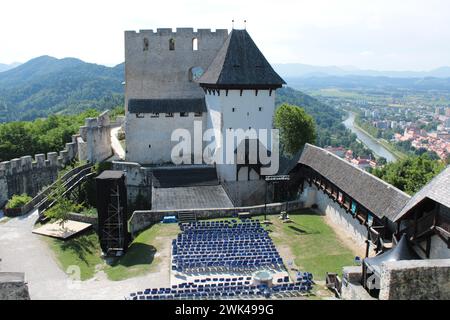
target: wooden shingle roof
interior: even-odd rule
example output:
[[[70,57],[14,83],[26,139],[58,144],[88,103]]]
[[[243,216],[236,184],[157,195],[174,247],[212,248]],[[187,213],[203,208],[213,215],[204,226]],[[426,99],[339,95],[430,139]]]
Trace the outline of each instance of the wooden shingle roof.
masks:
[[[348,162],[329,152],[321,148],[308,144],[306,144],[302,154],[298,163],[308,166],[323,176],[379,218],[385,217],[392,221],[398,214],[410,199],[409,195],[369,173],[354,166]]]

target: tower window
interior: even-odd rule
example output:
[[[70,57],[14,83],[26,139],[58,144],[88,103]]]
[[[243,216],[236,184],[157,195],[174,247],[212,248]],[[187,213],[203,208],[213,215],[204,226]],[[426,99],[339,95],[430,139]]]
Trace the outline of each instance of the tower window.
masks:
[[[259,111],[262,111],[262,107],[259,107]]]
[[[198,51],[198,40],[197,38],[193,38],[192,43],[192,50],[194,51]]]
[[[232,112],[235,112],[236,108],[232,108]]]
[[[170,51],[174,51],[175,49],[175,39],[171,38],[169,41],[169,49]]]
[[[144,38],[143,41],[143,51],[148,51],[149,49],[149,42],[148,38]]]

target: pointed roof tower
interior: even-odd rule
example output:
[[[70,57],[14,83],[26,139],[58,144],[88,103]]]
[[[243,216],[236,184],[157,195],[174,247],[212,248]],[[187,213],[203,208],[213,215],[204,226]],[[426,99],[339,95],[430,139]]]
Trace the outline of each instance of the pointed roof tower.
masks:
[[[230,89],[274,89],[279,88],[286,83],[273,69],[269,63],[253,41],[246,30],[239,30],[233,29],[214,60],[197,82],[203,87]]]

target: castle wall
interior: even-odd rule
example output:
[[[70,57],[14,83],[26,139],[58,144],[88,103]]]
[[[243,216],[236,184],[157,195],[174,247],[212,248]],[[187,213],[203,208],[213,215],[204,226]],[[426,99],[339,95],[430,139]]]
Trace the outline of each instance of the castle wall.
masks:
[[[265,90],[243,90],[241,95],[241,90],[223,90],[215,91],[208,90],[205,96],[206,103],[208,108],[208,128],[213,128],[222,132],[223,138],[223,143],[218,151],[223,153],[222,159],[224,164],[217,164],[217,170],[220,181],[236,181],[236,164],[225,164],[226,158],[225,154],[227,142],[226,136],[229,129],[241,129],[245,131],[249,129],[255,129],[257,134],[259,134],[259,129],[264,129],[268,130],[267,141],[261,140],[267,149],[271,150],[271,142],[270,131],[273,127],[273,119],[275,108],[275,91]],[[236,138],[234,138],[234,151],[238,143]],[[243,172],[238,174],[246,174]]]
[[[446,300],[450,299],[450,259],[429,260],[418,260],[396,261],[386,262],[381,265],[380,293],[379,300]]]
[[[19,159],[14,159],[0,163],[0,207],[3,207],[12,196],[25,193],[33,197],[46,186],[54,182],[58,175],[58,171],[67,164],[71,162],[76,157],[78,147],[76,142],[76,136],[74,136],[71,143],[67,143],[64,150],[60,151],[59,154],[55,152],[51,152],[46,155],[42,154],[38,154],[33,157],[29,156],[24,156]]]
[[[209,29],[198,29],[195,33],[192,28],[177,28],[175,33],[170,29],[159,29],[155,32],[152,30],[126,31],[125,35],[126,111],[129,99],[196,98],[203,98],[203,92],[199,85],[190,79],[190,69],[194,67],[200,67],[205,71],[216,56],[228,36],[228,30],[217,30],[213,32]],[[193,38],[198,40],[198,50],[193,50]],[[170,38],[174,40],[174,51],[169,50]]]
[[[305,184],[304,190],[300,196],[300,200],[304,202],[305,207],[310,207],[314,204],[318,205],[318,210],[329,218],[332,223],[345,230],[347,235],[351,237],[359,246],[365,246],[367,237],[367,228],[359,223],[359,221],[350,214],[336,202],[331,199],[323,192],[317,189],[314,185],[312,186]]]
[[[84,126],[80,127],[80,133],[77,141],[79,148],[79,152],[78,156],[79,160],[85,160],[94,163],[103,161],[111,156],[112,156],[111,137],[111,127],[118,124],[111,124],[108,109],[96,118],[86,118]]]
[[[151,113],[145,113],[138,115],[131,113],[127,113],[126,118],[126,159],[130,162],[137,162],[143,164],[155,164],[172,163],[171,151],[173,147],[180,142],[172,142],[171,137],[174,130],[179,129],[184,129],[188,130],[191,136],[191,150],[194,155],[194,150],[193,146],[194,140],[194,121],[201,121],[201,136],[206,128],[206,112],[200,117],[191,112],[187,117],[181,117],[180,113],[173,113],[173,117],[167,117],[162,112],[156,119]],[[201,160],[203,148],[196,154]]]

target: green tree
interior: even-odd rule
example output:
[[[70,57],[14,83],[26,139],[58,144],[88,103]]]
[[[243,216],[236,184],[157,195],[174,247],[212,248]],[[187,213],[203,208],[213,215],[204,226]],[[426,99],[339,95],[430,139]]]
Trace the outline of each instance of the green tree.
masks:
[[[66,195],[66,189],[61,180],[57,180],[54,191],[50,194],[49,199],[50,201],[54,201],[55,203],[50,209],[45,212],[46,217],[59,222],[63,229],[65,222],[69,219],[69,215],[83,210],[83,206],[72,201]]]
[[[314,143],[316,139],[316,134],[315,123],[312,117],[308,114],[307,114],[303,108],[285,103],[278,107],[275,113],[275,118],[274,120],[275,128],[279,129],[280,133],[280,140],[283,151],[289,155],[293,155],[299,151],[306,143]]]
[[[378,177],[411,195],[417,192],[433,178],[445,169],[446,164],[439,160],[432,160],[427,153],[420,156],[411,156],[403,160],[400,160],[396,162],[387,164],[382,168],[377,168],[372,171],[373,174]]]

